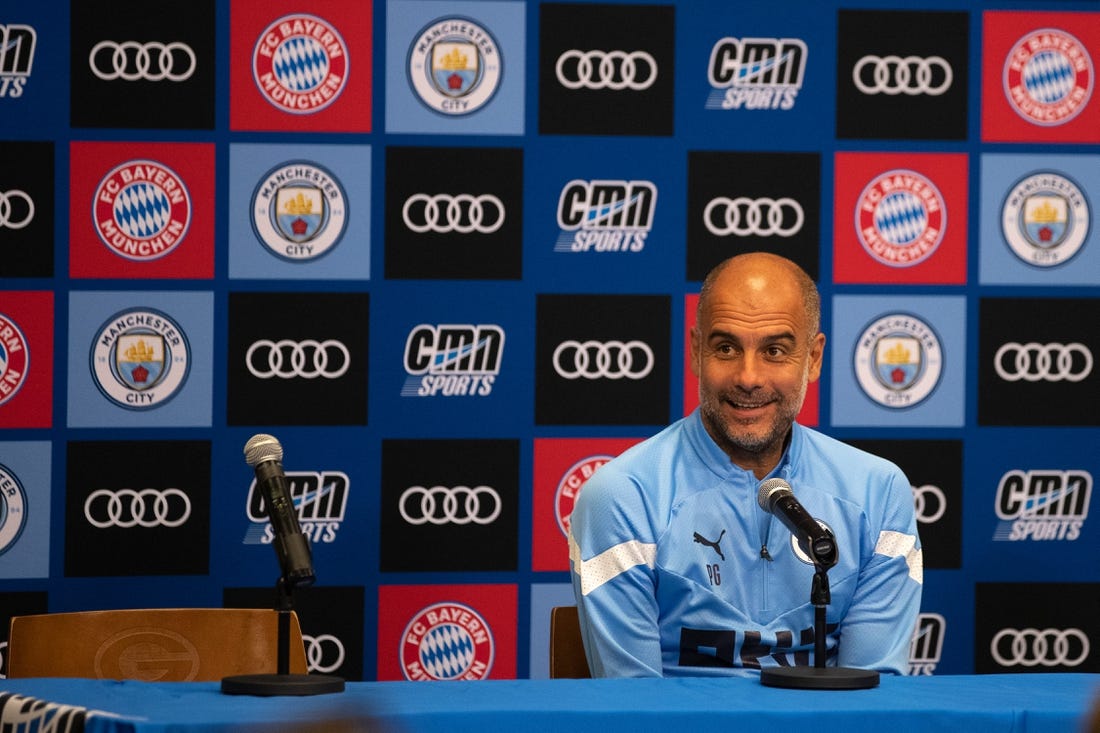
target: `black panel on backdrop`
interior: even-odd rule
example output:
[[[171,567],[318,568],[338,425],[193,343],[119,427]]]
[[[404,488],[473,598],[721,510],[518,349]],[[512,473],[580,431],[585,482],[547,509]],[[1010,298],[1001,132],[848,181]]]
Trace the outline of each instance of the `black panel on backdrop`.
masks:
[[[464,279],[517,280],[522,277],[523,193],[523,151],[515,148],[430,148],[390,147],[386,149],[385,277],[396,279]]]
[[[51,142],[0,142],[0,277],[52,277],[54,273],[54,246],[55,218],[54,195],[54,146]]]
[[[71,52],[70,111],[72,127],[119,128],[213,129],[215,120],[215,28],[215,0],[200,0],[175,4],[151,3],[144,0],[71,0]]]
[[[364,588],[359,586],[329,586],[315,585],[294,590],[293,604],[299,620],[305,642],[308,671],[312,673],[338,676],[346,680],[363,680],[364,631]],[[223,589],[223,605],[227,608],[272,608],[275,602],[274,587],[230,587]],[[324,574],[324,568],[317,568],[320,574]]]
[[[365,425],[367,418],[369,293],[239,293],[229,294],[229,337],[227,371],[228,424],[233,425]]]
[[[937,139],[964,140],[967,134],[967,108],[969,61],[969,14],[964,12],[890,11],[841,10],[838,17],[837,90],[837,134],[838,138],[913,139]]]
[[[546,134],[672,135],[673,131],[674,33],[674,11],[672,6],[544,3],[540,6],[539,63],[539,133]]]
[[[978,421],[980,425],[1100,425],[1100,374],[1096,365],[1100,352],[1100,301],[1094,298],[982,298],[979,305]]]
[[[0,593],[0,641],[7,642],[11,618],[16,616],[48,613],[48,597],[46,591],[10,591]],[[6,678],[8,671],[8,661],[7,646],[0,655],[0,678]]]
[[[819,268],[820,204],[820,155],[816,153],[744,153],[692,151],[688,155],[687,243],[687,279],[701,281],[712,267],[730,256],[752,251],[772,252],[795,260],[816,282]]]
[[[65,576],[84,577],[142,575],[201,575],[209,573],[211,457],[211,441],[74,441],[68,443],[65,513]]]
[[[624,295],[542,295],[536,297],[536,388],[535,419],[537,424],[611,425],[665,425],[669,422],[670,358],[670,300],[668,296]]]
[[[412,571],[516,571],[518,563],[519,443],[515,440],[384,440],[382,446],[381,527],[381,570],[385,572]]]
[[[1097,673],[1100,669],[1100,583],[977,583],[975,589],[974,672],[979,673],[1039,673],[1056,672]]]
[[[918,531],[922,543],[924,567],[934,569],[953,569],[961,567],[963,460],[962,442],[957,440],[845,440],[845,442],[896,463],[903,471],[913,487]]]

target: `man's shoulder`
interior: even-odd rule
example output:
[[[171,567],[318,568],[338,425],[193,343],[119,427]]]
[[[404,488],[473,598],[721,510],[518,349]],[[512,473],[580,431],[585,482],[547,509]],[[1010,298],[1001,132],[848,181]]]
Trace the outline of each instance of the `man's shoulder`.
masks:
[[[670,491],[675,487],[664,473],[683,455],[685,443],[685,420],[679,420],[663,429],[658,433],[630,447],[600,467],[585,483],[581,495],[588,494],[612,495],[621,499],[624,491],[646,497],[648,501],[657,500],[660,494]]]
[[[901,472],[900,468],[892,461],[809,427],[798,425],[803,443],[801,457],[802,462],[812,463],[824,461],[850,471],[857,471],[886,476]]]

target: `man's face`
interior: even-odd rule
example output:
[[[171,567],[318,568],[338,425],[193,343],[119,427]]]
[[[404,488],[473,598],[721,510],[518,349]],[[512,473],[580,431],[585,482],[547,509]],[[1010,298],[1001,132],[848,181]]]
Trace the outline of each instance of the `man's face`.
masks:
[[[762,275],[745,278],[733,273],[717,282],[710,299],[692,333],[692,368],[699,379],[700,407],[704,424],[712,437],[738,466],[772,468],[781,456],[787,434],[804,401],[808,382],[819,378],[825,338],[821,333],[812,334],[799,289],[791,282]]]

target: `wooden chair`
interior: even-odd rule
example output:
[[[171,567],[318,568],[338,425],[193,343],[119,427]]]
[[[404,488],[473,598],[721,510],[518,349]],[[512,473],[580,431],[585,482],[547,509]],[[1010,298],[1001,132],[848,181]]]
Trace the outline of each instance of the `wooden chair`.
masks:
[[[215,681],[230,675],[275,673],[277,669],[277,611],[269,609],[178,608],[89,611],[16,616],[11,619],[7,656],[9,678],[44,677],[75,677],[153,681]],[[304,645],[297,615],[293,612],[290,620],[289,673],[304,675],[307,671]]]
[[[549,665],[551,678],[569,678],[582,679],[591,677],[582,642],[577,606],[559,606],[551,608]]]

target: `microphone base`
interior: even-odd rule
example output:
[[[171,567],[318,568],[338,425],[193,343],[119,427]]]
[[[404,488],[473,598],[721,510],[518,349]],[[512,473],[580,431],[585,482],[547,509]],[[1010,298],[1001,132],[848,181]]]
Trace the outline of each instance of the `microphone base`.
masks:
[[[221,680],[221,693],[228,694],[267,696],[303,696],[344,692],[345,682],[343,678],[332,676],[308,674],[253,674],[229,676]]]
[[[761,670],[761,683],[766,686],[793,689],[839,690],[868,689],[879,685],[879,671],[867,670],[845,667],[818,667],[796,666],[789,667],[766,668]]]

